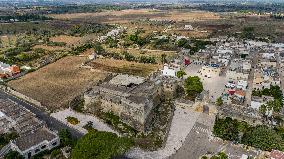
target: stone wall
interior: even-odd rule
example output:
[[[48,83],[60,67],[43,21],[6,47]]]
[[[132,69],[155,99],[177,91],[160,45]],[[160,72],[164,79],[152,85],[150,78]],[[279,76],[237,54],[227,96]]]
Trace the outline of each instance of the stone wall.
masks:
[[[42,104],[38,101],[27,96],[19,92],[18,92],[7,86],[1,86],[0,88],[4,91],[15,96],[24,100],[39,107],[42,107]]]
[[[141,103],[130,100],[128,97],[133,96],[139,98],[143,96],[144,94],[131,94],[131,90],[123,93],[106,88],[98,86],[93,88],[94,89],[84,94],[85,102],[85,110],[91,112],[95,110],[99,110],[105,112],[111,112],[120,117],[121,121],[129,125],[135,129],[139,131],[146,132],[151,125],[152,119],[155,113],[154,109],[162,103],[165,99],[165,93],[169,93],[172,99],[176,94],[177,83],[174,81],[166,91],[161,81],[160,83],[156,83],[150,88],[149,93],[145,94],[146,98],[146,100]]]

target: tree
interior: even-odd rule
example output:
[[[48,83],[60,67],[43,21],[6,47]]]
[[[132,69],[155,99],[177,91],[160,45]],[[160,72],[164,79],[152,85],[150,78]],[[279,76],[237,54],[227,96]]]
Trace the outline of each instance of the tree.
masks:
[[[90,131],[78,141],[75,147],[72,151],[71,156],[72,159],[88,159],[92,158],[101,159],[109,159],[113,157],[118,156],[124,153],[133,146],[133,142],[131,139],[124,137],[119,137],[115,134],[108,132],[102,132]]]
[[[274,130],[266,126],[258,126],[253,128],[252,128],[244,134],[241,142],[244,144],[258,148],[262,149],[263,150],[270,151],[273,149],[283,151],[284,149],[284,144],[283,140],[279,134]]]
[[[232,120],[232,119],[228,117],[224,119],[219,119],[217,118],[214,125],[213,130],[213,134],[225,140],[236,141],[238,140],[239,134],[238,125],[238,121],[236,120]]]
[[[217,98],[216,103],[217,106],[219,106],[223,105],[223,101],[222,97],[218,97],[220,98]]]
[[[203,85],[198,76],[192,76],[188,77],[185,81],[185,91],[190,98],[194,98],[200,93],[203,91]]]
[[[177,72],[177,76],[178,78],[182,78],[186,75],[185,71],[181,70]]]
[[[161,61],[163,64],[166,63],[166,59],[167,55],[163,53],[161,56]]]
[[[73,141],[70,131],[66,129],[62,129],[59,133],[59,137],[62,145],[65,146],[69,146],[73,144]]]
[[[24,158],[19,152],[15,151],[9,151],[4,157],[4,159],[24,159]]]
[[[243,30],[242,37],[248,39],[255,39],[255,28],[253,27],[245,27]]]

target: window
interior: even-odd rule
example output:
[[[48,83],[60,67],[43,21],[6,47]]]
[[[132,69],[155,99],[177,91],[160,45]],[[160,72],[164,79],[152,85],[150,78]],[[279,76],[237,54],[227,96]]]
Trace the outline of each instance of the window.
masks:
[[[44,145],[40,148],[43,149],[47,148],[46,147],[46,145]]]

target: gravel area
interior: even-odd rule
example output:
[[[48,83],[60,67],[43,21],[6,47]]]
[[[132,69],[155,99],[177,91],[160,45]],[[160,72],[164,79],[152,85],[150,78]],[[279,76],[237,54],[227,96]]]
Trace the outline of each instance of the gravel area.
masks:
[[[180,108],[176,108],[172,122],[170,130],[166,143],[165,147],[153,152],[144,151],[138,148],[136,148],[130,151],[127,155],[129,158],[142,159],[146,159],[144,158],[150,159],[154,159],[167,158],[173,154],[181,147],[187,136],[193,127],[194,125],[201,113],[195,112],[191,110],[185,110]]]
[[[86,130],[82,127],[87,124],[90,121],[94,122],[93,123],[93,128],[98,130],[101,131],[111,132],[116,134],[120,136],[120,134],[116,131],[111,128],[106,124],[95,116],[87,115],[80,113],[78,113],[70,109],[65,109],[65,110],[54,113],[53,113],[50,115],[63,123],[68,125],[68,126],[72,127],[85,134],[87,133],[87,130]],[[78,119],[80,122],[79,124],[75,125],[68,123],[66,119],[69,116],[74,117]]]
[[[197,72],[202,68],[202,65],[190,64],[189,66],[185,68],[185,71],[187,74],[188,75],[184,77],[192,76],[196,76],[200,77],[203,84],[205,90],[209,90],[210,100],[213,102],[215,102],[217,98],[221,96],[224,91],[225,85],[227,81],[225,76],[213,76],[210,78],[205,77],[201,75]]]

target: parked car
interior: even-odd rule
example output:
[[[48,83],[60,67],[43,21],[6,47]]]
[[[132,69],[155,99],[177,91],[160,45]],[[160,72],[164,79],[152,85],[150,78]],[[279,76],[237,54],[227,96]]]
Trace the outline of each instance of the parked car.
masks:
[[[224,86],[227,88],[235,88],[236,86],[235,82],[233,81],[228,81],[228,83]]]

